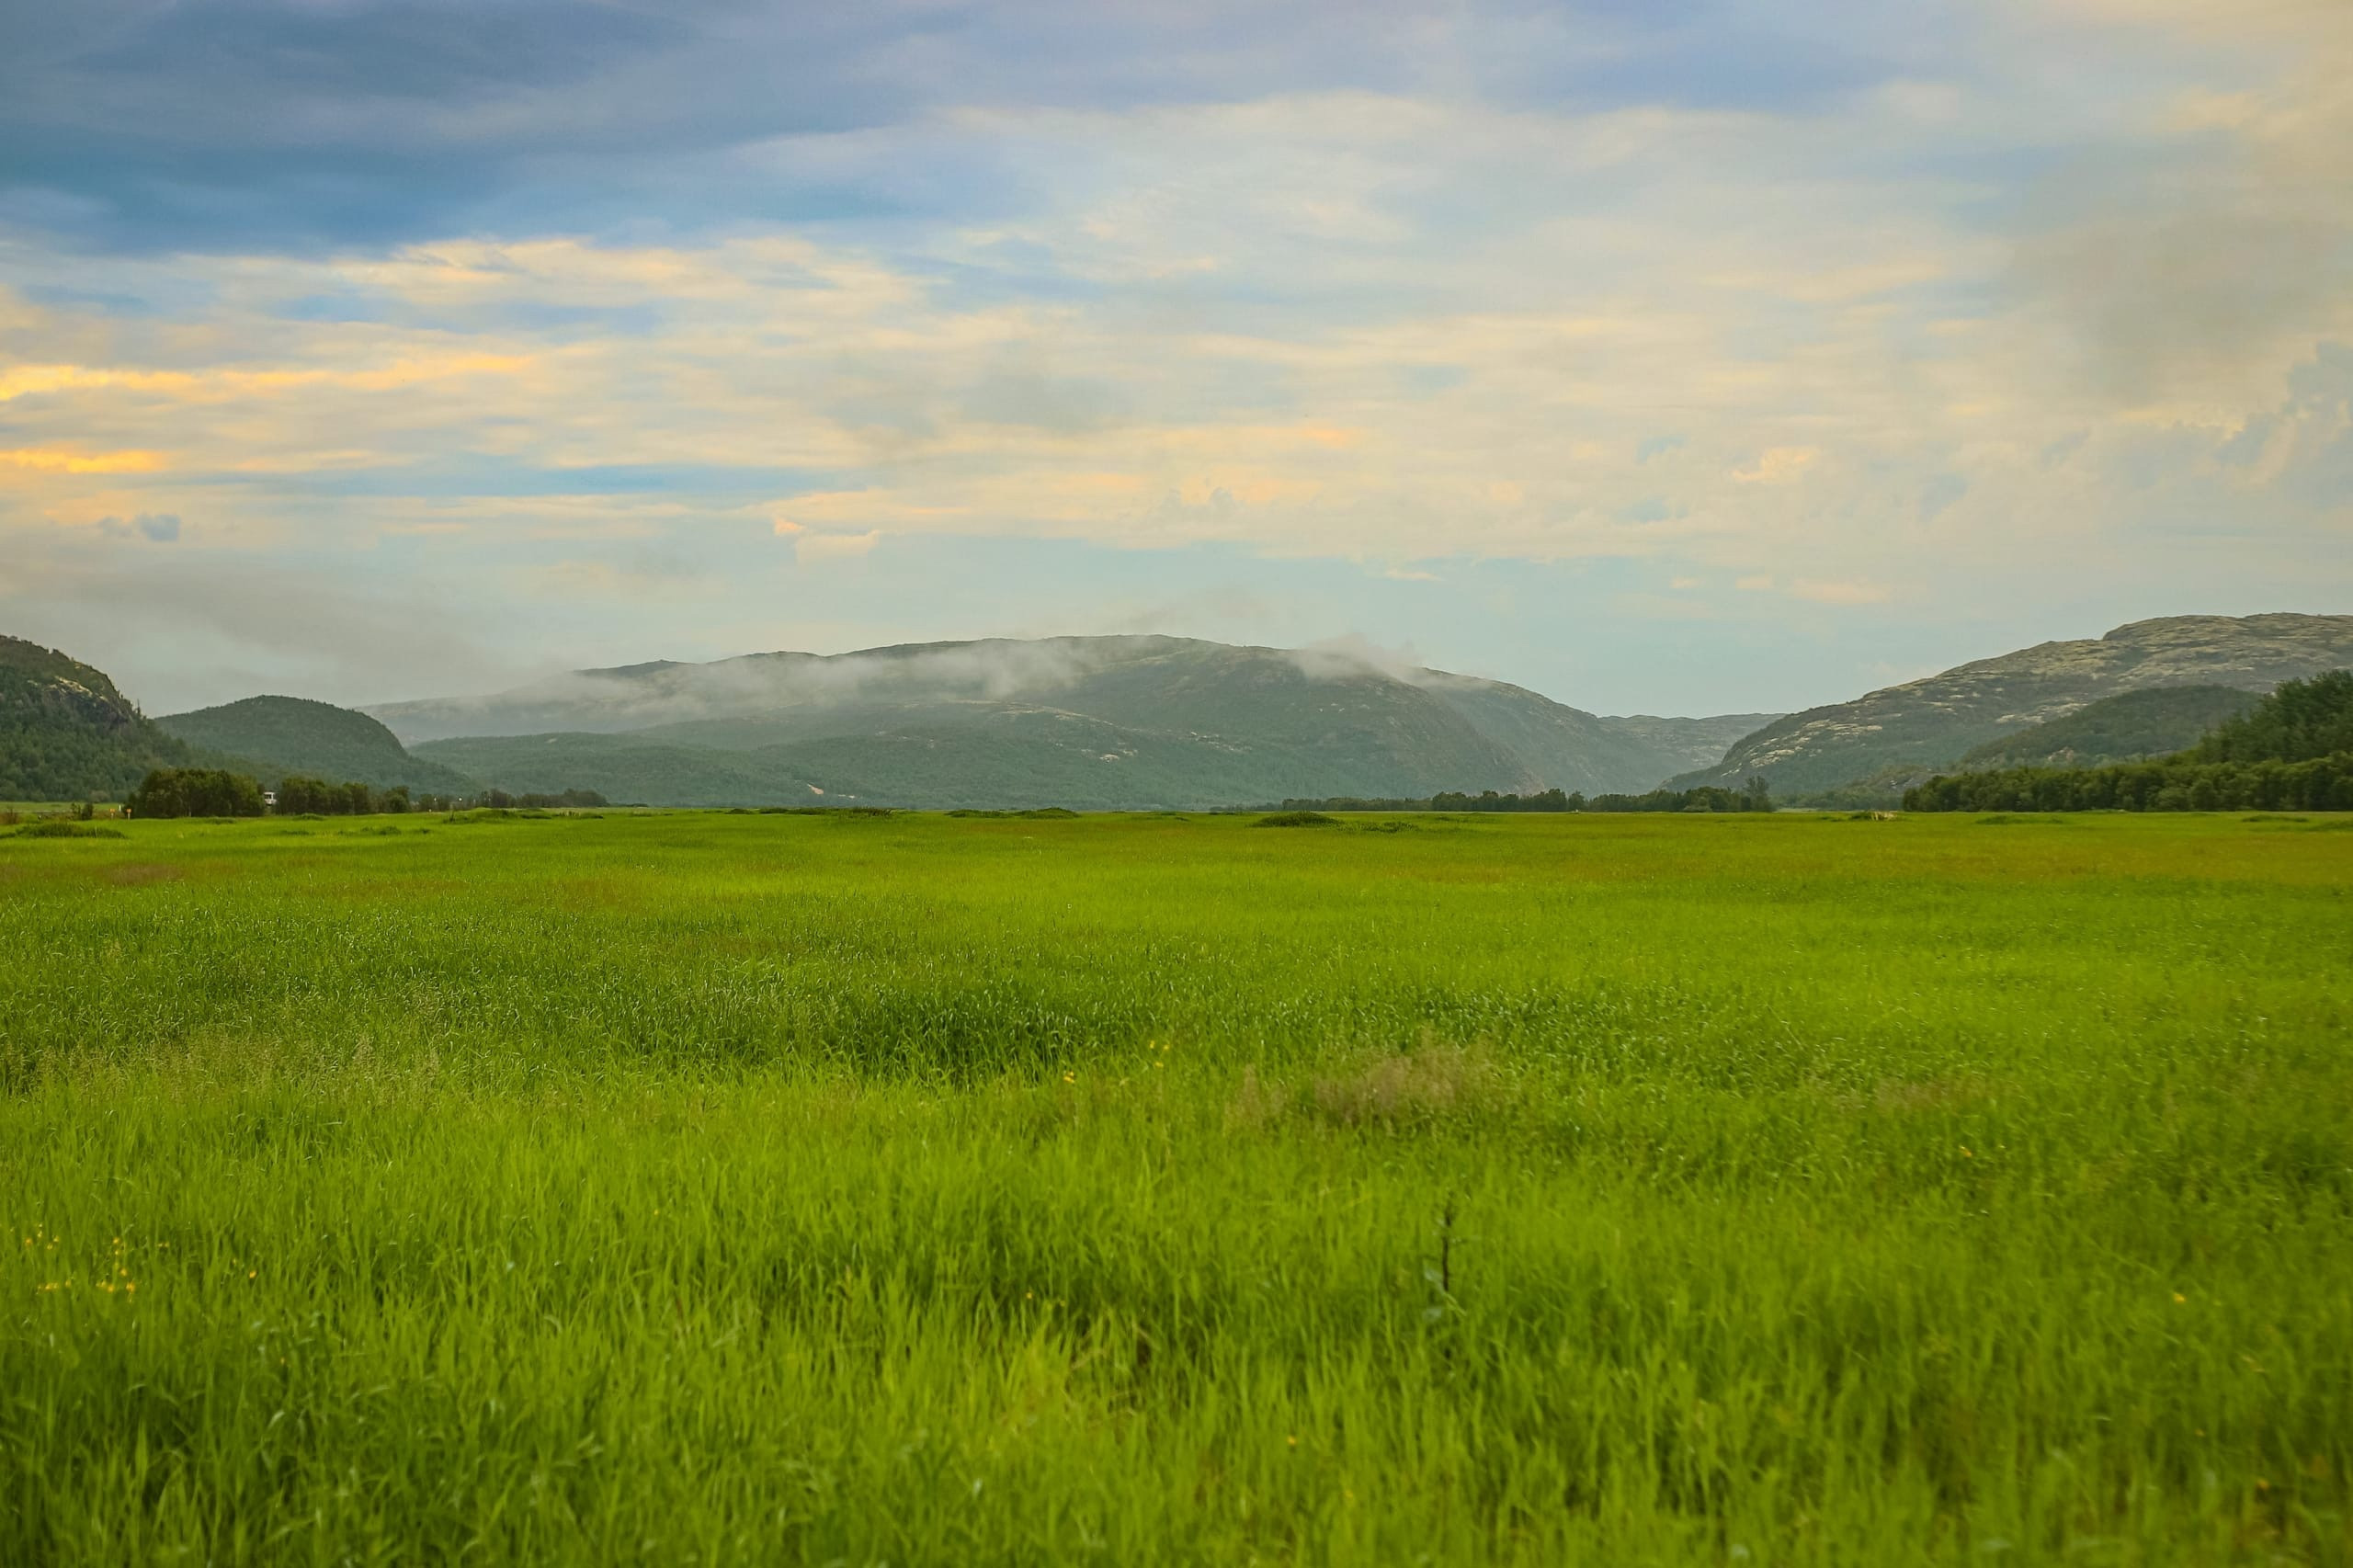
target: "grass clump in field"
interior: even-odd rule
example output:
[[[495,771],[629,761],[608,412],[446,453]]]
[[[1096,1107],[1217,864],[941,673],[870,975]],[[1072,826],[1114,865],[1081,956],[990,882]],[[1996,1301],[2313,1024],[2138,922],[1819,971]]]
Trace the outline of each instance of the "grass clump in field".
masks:
[[[8,836],[22,838],[120,838],[126,836],[119,829],[91,823],[69,820],[46,820],[17,826]]]
[[[1228,1127],[1261,1130],[1293,1117],[1318,1119],[1336,1127],[1409,1130],[1471,1121],[1508,1112],[1508,1102],[1496,1067],[1486,1050],[1435,1042],[1427,1032],[1416,1049],[1360,1052],[1310,1075],[1298,1086],[1279,1079],[1263,1079],[1255,1064],[1245,1066],[1225,1114]]]
[[[948,811],[944,815],[953,818],[1055,820],[1074,819],[1081,814],[1063,807],[1040,807],[1037,808],[999,810],[995,809],[964,808]]]
[[[264,824],[131,823],[116,843],[0,842],[0,1561],[283,1560],[1909,1563],[2345,1562],[2353,1494],[2353,1072],[2341,1047],[2353,996],[2331,954],[2353,940],[2353,838],[2290,835],[2219,817],[2099,817],[2065,835],[1974,834],[1961,817],[1825,836],[1788,817],[1510,818],[1452,833],[1255,835],[1246,819],[1078,818],[1047,834],[908,813],[865,823],[679,813],[607,821],[485,819],[466,835],[276,837]]]

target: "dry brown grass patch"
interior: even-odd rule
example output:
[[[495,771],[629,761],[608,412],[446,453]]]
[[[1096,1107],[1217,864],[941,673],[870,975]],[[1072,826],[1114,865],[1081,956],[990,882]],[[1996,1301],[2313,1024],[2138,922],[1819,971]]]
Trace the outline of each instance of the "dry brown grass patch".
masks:
[[[1438,1042],[1427,1031],[1414,1049],[1361,1055],[1299,1087],[1264,1079],[1255,1066],[1245,1068],[1237,1092],[1224,1109],[1228,1131],[1263,1131],[1296,1114],[1345,1127],[1376,1126],[1394,1129],[1433,1124],[1486,1114],[1502,1104],[1502,1078],[1485,1048]]]
[[[1225,1119],[1228,1130],[1257,1131],[1278,1121],[1290,1108],[1290,1096],[1285,1086],[1263,1083],[1255,1066],[1245,1066],[1238,1091],[1226,1108]]]
[[[1426,1029],[1415,1048],[1362,1058],[1341,1071],[1317,1076],[1302,1098],[1302,1109],[1336,1125],[1401,1127],[1430,1124],[1478,1116],[1495,1110],[1502,1099],[1502,1078],[1484,1044],[1463,1045],[1438,1041]]]
[[[1425,1046],[1417,1051],[1379,1056],[1344,1075],[1318,1079],[1313,1086],[1313,1107],[1323,1117],[1345,1126],[1376,1122],[1394,1125],[1445,1119],[1473,1110],[1486,1101],[1493,1085],[1493,1070],[1483,1055],[1456,1045]]]

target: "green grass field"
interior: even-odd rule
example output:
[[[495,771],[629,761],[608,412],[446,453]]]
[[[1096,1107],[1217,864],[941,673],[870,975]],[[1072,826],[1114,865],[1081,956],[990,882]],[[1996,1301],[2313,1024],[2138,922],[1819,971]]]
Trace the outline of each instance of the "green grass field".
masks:
[[[2341,820],[1495,817],[1268,831],[1234,819],[675,816],[122,824],[120,839],[0,839],[0,1559],[11,1563],[497,1562],[822,1562],[2245,1563],[2353,1562],[2353,834]]]

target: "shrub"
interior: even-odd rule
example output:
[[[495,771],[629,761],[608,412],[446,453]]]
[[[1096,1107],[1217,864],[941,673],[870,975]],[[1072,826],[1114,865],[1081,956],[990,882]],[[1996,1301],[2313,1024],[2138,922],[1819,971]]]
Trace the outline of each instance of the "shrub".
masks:
[[[33,823],[17,828],[13,836],[35,838],[122,838],[126,836],[119,829],[78,821],[55,820]]]

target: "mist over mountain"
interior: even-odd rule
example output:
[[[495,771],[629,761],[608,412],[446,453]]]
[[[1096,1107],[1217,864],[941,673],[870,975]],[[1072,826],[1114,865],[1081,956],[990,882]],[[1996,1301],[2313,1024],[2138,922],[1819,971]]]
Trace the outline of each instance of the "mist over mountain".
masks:
[[[1731,785],[1762,773],[1779,799],[1824,791],[1875,777],[1893,779],[1949,767],[1970,752],[2012,733],[2057,721],[2095,701],[2128,691],[2164,687],[2218,686],[2261,693],[2283,681],[2353,665],[2353,616],[2269,614],[2244,618],[2182,616],[2131,622],[2097,639],[2051,642],[1779,719],[1740,741],[1717,764],[1677,777],[1674,786]]]
[[[2075,763],[2159,754],[2185,746],[2283,680],[2353,665],[2353,616],[2179,617],[2135,622],[2095,640],[2048,642],[1794,715],[1598,716],[1509,684],[1405,664],[1358,642],[1286,650],[1151,635],[917,643],[832,655],[773,652],[701,664],[663,661],[577,672],[495,694],[392,703],[362,712],[292,697],[262,696],[150,722],[100,671],[33,643],[0,637],[0,800],[119,797],[150,767],[200,761],[273,780],[293,773],[438,793],[597,791],[614,800],[681,806],[845,803],[923,807],[1059,805],[1102,810],[1236,806],[1298,798],[1424,798],[1446,790],[1632,792],[1766,778],[1781,800],[1874,802],[1954,764]]]
[[[1056,804],[1095,808],[1230,805],[1306,794],[1423,795],[1448,789],[1637,790],[1713,756],[1770,714],[1691,720],[1602,718],[1506,683],[1397,664],[1358,645],[1281,651],[1154,635],[912,644],[836,655],[775,652],[699,665],[666,661],[582,672],[493,696],[386,704],[369,710],[417,752],[506,790],[588,787],[616,798],[679,804],[850,799],[914,806]]]

